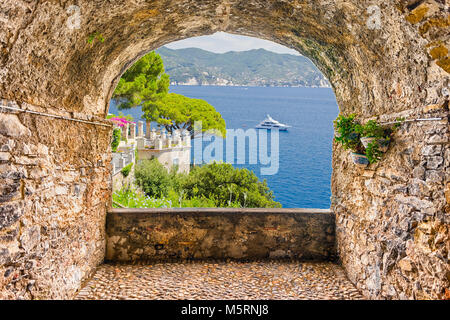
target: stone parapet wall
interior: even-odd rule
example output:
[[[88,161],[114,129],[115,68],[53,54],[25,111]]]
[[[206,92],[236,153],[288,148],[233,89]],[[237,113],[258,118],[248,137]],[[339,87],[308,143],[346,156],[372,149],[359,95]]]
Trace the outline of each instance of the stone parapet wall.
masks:
[[[12,113],[1,106],[19,107],[15,102],[0,100],[0,299],[33,299],[51,298],[58,299],[69,298],[79,289],[81,282],[104,258],[105,239],[104,230],[106,212],[110,197],[110,153],[108,153],[112,130],[108,127],[87,124],[25,113]],[[42,112],[47,110],[22,103],[21,108]]]
[[[287,258],[307,260],[327,261],[335,258],[335,217],[329,210],[307,209],[267,209],[181,208],[179,209],[114,209],[108,213],[106,230],[107,240],[106,260],[115,261],[155,260],[162,261],[177,259],[236,259]]]

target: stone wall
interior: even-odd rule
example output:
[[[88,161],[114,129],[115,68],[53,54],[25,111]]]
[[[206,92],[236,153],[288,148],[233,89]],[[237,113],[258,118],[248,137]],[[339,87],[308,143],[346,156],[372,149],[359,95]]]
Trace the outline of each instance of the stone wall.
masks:
[[[106,231],[107,241],[106,260],[115,261],[153,260],[164,261],[178,259],[241,259],[286,258],[323,261],[335,259],[335,217],[329,210],[307,209],[218,209],[206,208],[202,209],[182,208],[180,209],[114,209],[108,214]]]
[[[109,147],[111,136],[111,128],[23,113],[12,113],[1,107],[6,106],[20,107],[16,103],[0,100],[0,299],[33,299],[51,298],[58,299],[69,298],[80,287],[81,281],[104,259],[105,237],[104,229],[106,212],[110,197],[110,168],[106,166],[110,161]],[[21,103],[20,108],[43,112],[47,110]]]
[[[177,162],[178,170],[177,172],[185,173],[189,173],[190,169],[191,155],[191,148],[192,147],[189,146],[175,147],[171,149],[165,149],[160,150],[150,149],[144,149],[138,150],[138,162],[142,160],[149,160],[155,158],[163,165],[166,169],[171,170],[174,165],[176,159]]]
[[[122,170],[120,170],[113,175],[112,176],[112,191],[114,192],[120,190],[124,187],[133,185],[135,180],[134,176],[135,170],[135,163],[133,163],[132,167],[128,175],[128,176],[125,177],[121,171]]]
[[[376,298],[380,296],[395,299],[429,299],[442,298],[449,289],[450,271],[449,263],[450,255],[449,177],[450,162],[448,106],[435,105],[424,109],[417,109],[394,114],[386,114],[380,117],[380,121],[388,121],[400,116],[411,118],[442,118],[444,120],[404,123],[393,137],[393,142],[388,151],[380,162],[361,169],[353,165],[348,152],[342,151],[339,146],[334,145],[333,209],[337,217],[337,235],[340,257],[349,277],[367,297]]]

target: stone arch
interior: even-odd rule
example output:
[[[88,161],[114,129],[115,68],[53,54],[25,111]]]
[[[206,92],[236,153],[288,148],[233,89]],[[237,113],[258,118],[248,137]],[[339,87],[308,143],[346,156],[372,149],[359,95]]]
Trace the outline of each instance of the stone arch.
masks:
[[[388,122],[399,116],[410,118],[436,117],[438,121],[406,123],[398,133],[395,144],[382,163],[364,170],[356,169],[349,163],[347,153],[337,146],[333,147],[332,207],[336,214],[338,246],[341,259],[351,280],[368,296],[389,298],[410,297],[442,297],[448,284],[449,265],[446,257],[449,251],[448,118],[449,80],[448,29],[449,23],[448,8],[443,1],[304,0],[284,1],[203,0],[105,1],[78,0],[74,2],[7,1],[0,10],[0,21],[3,25],[0,35],[0,96],[3,105],[91,121],[103,122],[111,94],[119,77],[134,61],[147,52],[171,41],[223,31],[268,39],[295,49],[309,57],[332,83],[340,110],[344,113],[356,112],[362,121],[374,117]],[[0,205],[0,217],[6,221],[0,231],[6,244],[0,253],[0,271],[10,272],[12,265],[26,273],[25,264],[35,252],[48,252],[57,257],[64,256],[64,248],[45,249],[49,242],[61,237],[75,253],[67,253],[71,274],[60,264],[54,280],[45,279],[46,269],[52,267],[47,257],[43,268],[32,266],[37,289],[24,280],[17,290],[2,289],[4,297],[31,296],[64,297],[72,294],[81,281],[102,258],[104,239],[102,228],[105,216],[110,183],[105,165],[108,161],[109,131],[108,127],[45,117],[4,108],[0,128],[4,167],[3,179],[17,190]],[[46,189],[57,197],[51,201],[42,196]],[[72,280],[60,286],[65,275]]]

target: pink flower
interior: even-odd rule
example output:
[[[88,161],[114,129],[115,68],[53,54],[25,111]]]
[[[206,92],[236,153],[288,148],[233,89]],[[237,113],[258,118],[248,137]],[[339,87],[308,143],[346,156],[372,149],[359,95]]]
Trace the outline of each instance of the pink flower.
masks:
[[[108,119],[114,122],[114,123],[120,127],[124,127],[127,125],[125,124],[134,123],[136,122],[129,121],[124,118],[120,117],[116,117]]]

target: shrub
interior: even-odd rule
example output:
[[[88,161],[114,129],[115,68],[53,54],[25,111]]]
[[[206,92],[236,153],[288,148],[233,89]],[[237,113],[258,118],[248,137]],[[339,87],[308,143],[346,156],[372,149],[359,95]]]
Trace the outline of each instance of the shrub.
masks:
[[[280,203],[274,201],[274,196],[272,191],[268,188],[266,180],[260,181],[254,173],[245,168],[235,168],[230,164],[213,162],[213,163],[195,167],[191,171],[189,175],[180,179],[180,186],[186,193],[186,199],[201,198],[206,198],[214,201],[216,207],[281,207]]]
[[[273,192],[269,189],[265,180],[259,181],[258,177],[252,172],[247,169],[234,168],[231,164],[218,163],[214,163],[192,168],[190,174],[179,174],[175,166],[169,173],[165,168],[157,159],[141,161],[136,167],[135,172],[136,183],[145,193],[149,197],[164,197],[169,199],[175,207],[281,207],[280,203],[274,201],[274,197]]]
[[[389,136],[389,133],[383,128],[374,120],[370,120],[364,125],[360,125],[356,127],[357,132],[363,137],[380,138],[385,138]]]
[[[373,141],[368,144],[368,145],[365,152],[366,152],[366,155],[370,163],[375,163],[381,160],[381,158],[383,154],[381,150],[380,149],[378,141]]]
[[[347,117],[343,116],[344,115],[339,115],[335,121],[334,119],[334,125],[338,134],[335,136],[335,141],[341,144],[345,150],[350,149],[355,152],[362,153],[364,149],[360,141],[360,137],[361,125],[355,121],[356,114],[351,114]]]
[[[117,149],[120,143],[121,139],[121,129],[119,128],[114,128],[112,136],[112,141],[111,145],[112,149],[112,152],[117,152]]]
[[[171,180],[171,176],[164,166],[156,159],[150,160],[143,160],[136,166],[135,171],[135,176],[137,185],[144,191],[147,196],[152,197],[163,197],[168,195],[168,192],[173,183]]]
[[[123,168],[122,168],[121,172],[124,177],[127,177],[129,174],[132,168],[133,164],[134,163],[131,163],[129,164]]]
[[[114,203],[117,203],[128,208],[169,208],[173,206],[170,200],[165,198],[161,198],[159,199],[147,197],[143,192],[132,187],[125,187],[120,190],[113,193],[113,207],[120,207]]]
[[[167,198],[170,200],[174,207],[184,207],[188,208],[201,207],[216,207],[214,200],[204,197],[193,197],[188,199],[186,198],[186,194],[182,191],[183,192],[178,192],[173,189],[170,189]]]

